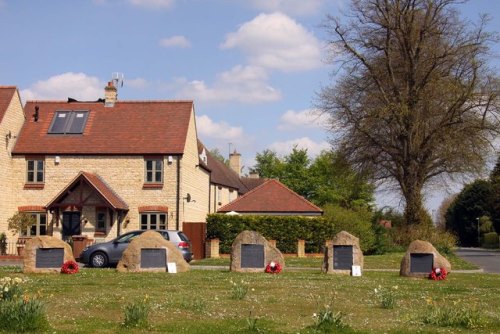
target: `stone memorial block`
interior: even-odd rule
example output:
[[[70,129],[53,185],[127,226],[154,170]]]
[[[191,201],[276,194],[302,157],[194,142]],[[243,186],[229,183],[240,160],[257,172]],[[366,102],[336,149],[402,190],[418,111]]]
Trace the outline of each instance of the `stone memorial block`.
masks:
[[[70,245],[58,238],[47,236],[36,236],[26,242],[23,259],[23,273],[59,273],[64,262],[69,261],[75,261],[72,250]]]
[[[35,265],[36,268],[61,268],[64,262],[64,248],[36,248]]]
[[[340,231],[332,240],[327,241],[324,253],[324,258],[322,267],[322,271],[326,273],[331,273],[344,274],[348,275],[352,274],[352,266],[359,266],[360,270],[360,274],[363,268],[364,260],[358,238],[344,231]]]
[[[271,262],[279,263],[284,269],[285,263],[283,255],[277,248],[270,243],[260,234],[254,231],[242,231],[235,239],[232,245],[230,265],[231,271],[240,272],[264,272],[267,265]]]
[[[400,271],[400,276],[427,278],[434,267],[435,268],[445,268],[447,272],[451,272],[451,266],[448,260],[441,255],[429,242],[418,240],[414,240],[409,246],[401,262]]]
[[[122,272],[167,272],[167,258],[169,263],[176,263],[177,272],[187,272],[190,268],[189,264],[185,261],[181,252],[173,243],[164,239],[160,233],[150,230],[143,233],[131,241],[129,245],[123,253],[122,257],[117,266],[117,271]],[[143,262],[142,255],[146,254],[145,262]],[[157,254],[154,259],[150,258],[153,254]]]
[[[141,268],[161,268],[165,269],[167,261],[166,253],[166,249],[162,248],[141,248]]]

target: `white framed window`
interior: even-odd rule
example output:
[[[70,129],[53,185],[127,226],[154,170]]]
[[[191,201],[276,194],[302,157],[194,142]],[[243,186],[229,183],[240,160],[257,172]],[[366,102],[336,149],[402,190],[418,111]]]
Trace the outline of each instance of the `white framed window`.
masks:
[[[42,212],[33,212],[31,213],[27,213],[36,219],[36,224],[32,225],[32,226],[27,228],[25,231],[21,231],[20,235],[23,236],[32,236],[47,235],[47,218],[46,213]]]
[[[145,160],[145,183],[163,183],[163,159],[161,158],[149,159],[150,158],[146,159]]]
[[[44,166],[45,162],[44,159],[27,159],[26,161],[27,165],[26,182],[29,183],[44,183]]]
[[[163,230],[167,229],[168,217],[167,213],[159,212],[150,212],[146,213],[140,213],[140,230]]]

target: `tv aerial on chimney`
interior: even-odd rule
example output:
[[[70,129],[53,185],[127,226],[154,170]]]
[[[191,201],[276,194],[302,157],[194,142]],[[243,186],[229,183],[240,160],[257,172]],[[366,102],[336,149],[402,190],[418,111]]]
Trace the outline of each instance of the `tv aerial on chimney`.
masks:
[[[112,75],[112,80],[114,87],[118,88],[119,87],[123,87],[124,78],[124,74],[120,72],[113,72]]]

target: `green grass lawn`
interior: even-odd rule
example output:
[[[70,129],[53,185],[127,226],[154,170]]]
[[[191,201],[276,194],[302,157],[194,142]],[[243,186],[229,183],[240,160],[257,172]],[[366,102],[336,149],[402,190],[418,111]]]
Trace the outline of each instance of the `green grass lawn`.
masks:
[[[500,275],[451,273],[446,281],[435,281],[399,277],[398,272],[365,272],[362,277],[330,275],[315,271],[284,272],[278,275],[233,273],[226,270],[192,270],[186,273],[173,274],[159,273],[126,274],[118,273],[113,269],[83,269],[76,275],[22,274],[14,267],[2,267],[0,271],[0,278],[6,276],[29,277],[29,282],[24,285],[30,297],[36,296],[45,302],[50,326],[49,333],[248,333],[249,319],[257,319],[256,325],[261,333],[313,333],[314,313],[319,313],[326,305],[343,314],[341,319],[356,333],[500,333]],[[423,323],[424,316],[430,312],[429,308],[431,304],[441,307],[447,306],[479,312],[482,320],[482,328],[443,327]],[[146,298],[151,306],[150,328],[124,329],[120,324],[123,320],[123,308],[129,303],[138,302]],[[395,309],[383,309],[374,291],[375,288],[389,291],[396,302]],[[236,287],[248,289],[245,297],[240,300],[233,298]]]
[[[364,269],[390,269],[399,270],[401,261],[404,255],[401,251],[397,253],[390,253],[382,255],[376,255],[364,256]],[[314,257],[298,258],[294,256],[285,256],[286,266],[291,267],[299,267],[316,268],[320,269],[322,264],[322,257]],[[478,269],[478,267],[463,260],[455,255],[446,256],[450,262],[453,270],[465,270]],[[193,261],[191,264],[195,266],[198,265],[205,265],[229,266],[230,261],[228,257],[216,259],[206,259]]]

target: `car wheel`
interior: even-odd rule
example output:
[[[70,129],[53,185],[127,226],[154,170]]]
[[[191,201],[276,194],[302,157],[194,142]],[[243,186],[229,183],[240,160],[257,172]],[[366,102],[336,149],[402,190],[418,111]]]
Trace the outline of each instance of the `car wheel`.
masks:
[[[106,254],[102,252],[96,252],[92,254],[90,258],[90,263],[92,267],[99,268],[105,267],[108,263],[108,258]]]

